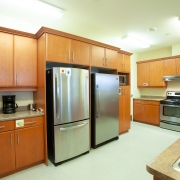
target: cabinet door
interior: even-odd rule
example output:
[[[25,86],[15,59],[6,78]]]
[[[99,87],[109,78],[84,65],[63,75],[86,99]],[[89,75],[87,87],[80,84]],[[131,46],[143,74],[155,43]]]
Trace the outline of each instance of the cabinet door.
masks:
[[[159,61],[149,62],[149,67],[150,75],[149,82],[149,86],[165,86],[165,85],[162,78],[163,74],[163,60]]]
[[[90,52],[89,48],[91,48],[88,46],[91,46],[87,43],[82,42],[74,40],[71,40],[71,63],[77,64],[88,65],[89,65],[90,55],[89,50]]]
[[[129,55],[125,55],[124,53],[124,71],[126,72],[130,72],[130,56]]]
[[[151,105],[145,105],[145,122],[151,124],[155,125],[159,125],[160,121],[159,112],[159,106]]]
[[[59,36],[54,35],[50,34],[46,34],[46,61],[54,62],[58,62],[69,63],[70,61],[70,44],[71,40],[70,39]]]
[[[91,48],[91,66],[100,67],[104,67],[105,65],[105,57],[104,59],[105,55],[105,49],[103,48],[98,46],[92,45]]]
[[[176,71],[177,73],[176,74],[180,76],[180,58],[176,58],[176,69],[177,67]]]
[[[165,59],[167,60],[163,60],[163,75],[165,76],[176,75],[176,70],[175,59]]]
[[[0,32],[0,87],[4,87],[13,86],[14,84],[14,74],[13,53],[13,35],[9,34],[3,33]]]
[[[145,86],[147,85],[148,87],[149,83],[149,63],[141,63],[137,64],[137,86]]]
[[[40,161],[42,161],[44,158],[44,149],[43,126],[35,126],[33,127],[15,130],[15,139],[16,157],[16,168],[20,168],[34,163]]]
[[[123,68],[124,68],[123,63],[123,54],[119,53],[118,54],[118,72],[123,72],[124,71]]]
[[[0,175],[7,173],[11,171],[15,170],[15,156],[14,139],[14,133],[13,131],[10,131],[6,132],[0,133],[0,159],[1,157],[0,164]]]
[[[14,36],[14,54],[15,72],[15,82],[16,86],[28,86],[32,87],[37,86],[37,40],[35,39],[19,36]]]
[[[133,119],[141,122],[145,122],[144,115],[144,105],[140,103],[133,103]]]
[[[106,55],[105,62],[105,67],[115,69],[117,69],[118,61],[118,52],[110,49],[106,49],[105,53],[106,53],[105,57]]]

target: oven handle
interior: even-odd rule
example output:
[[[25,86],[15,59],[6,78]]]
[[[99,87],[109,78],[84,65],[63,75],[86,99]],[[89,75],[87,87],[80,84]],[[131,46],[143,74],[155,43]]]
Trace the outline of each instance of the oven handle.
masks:
[[[180,126],[180,123],[167,121],[163,120],[160,120],[160,122],[161,122],[172,125]]]
[[[163,104],[160,103],[160,106],[164,106],[173,107],[180,107],[180,105],[175,105]]]

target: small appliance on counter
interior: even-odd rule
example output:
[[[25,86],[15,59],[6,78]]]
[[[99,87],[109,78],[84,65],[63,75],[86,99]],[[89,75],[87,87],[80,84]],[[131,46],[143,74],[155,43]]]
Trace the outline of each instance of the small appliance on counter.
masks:
[[[15,95],[4,95],[6,96],[2,96],[3,100],[3,113],[6,114],[10,114],[15,113],[16,109],[17,107],[18,109],[18,106],[15,102]]]

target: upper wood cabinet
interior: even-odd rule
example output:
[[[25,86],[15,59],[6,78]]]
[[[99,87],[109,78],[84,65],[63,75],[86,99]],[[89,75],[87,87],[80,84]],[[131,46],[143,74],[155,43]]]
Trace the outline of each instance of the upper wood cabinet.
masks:
[[[180,58],[172,58],[170,59],[164,59],[163,62],[163,74],[164,76],[168,76],[175,75],[173,76],[177,75],[180,75]]]
[[[90,45],[87,43],[86,43],[79,41],[73,40],[59,36],[50,34],[46,34],[46,61],[57,62],[67,63],[76,64],[89,65],[90,57]]]
[[[130,56],[125,54],[118,53],[118,72],[125,72],[129,73],[130,71]]]
[[[117,69],[118,55],[117,51],[105,48],[98,46],[92,45],[91,48],[91,66],[100,67],[110,68],[113,69]]]
[[[37,40],[35,39],[19,36],[14,35],[14,61],[15,85],[18,86],[26,86],[31,87],[37,86]]]
[[[149,64],[148,62],[145,62],[137,64],[137,85],[138,87],[143,86],[148,86],[149,84]]]
[[[155,61],[139,63],[137,65],[137,86],[140,87],[165,87],[166,85],[162,79],[163,75],[163,60],[158,60],[160,61]]]
[[[14,84],[14,69],[13,52],[13,35],[5,33],[1,33],[0,31],[0,87],[12,87]]]
[[[19,36],[9,34],[5,33],[0,33],[0,87],[33,87],[37,86],[37,40],[35,39]]]

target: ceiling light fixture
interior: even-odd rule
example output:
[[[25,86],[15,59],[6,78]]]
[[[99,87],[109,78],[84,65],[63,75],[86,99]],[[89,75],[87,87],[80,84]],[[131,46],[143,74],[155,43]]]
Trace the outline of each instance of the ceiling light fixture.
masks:
[[[59,18],[64,14],[64,10],[61,9],[57,7],[51,5],[39,0],[1,0],[0,3],[4,5],[11,11],[12,10],[16,9],[16,12],[25,12],[34,16],[39,17],[47,17]]]
[[[150,45],[137,39],[132,37],[128,35],[124,36],[121,38],[121,41],[125,42],[134,46],[137,46],[142,48],[146,48],[150,47]]]

